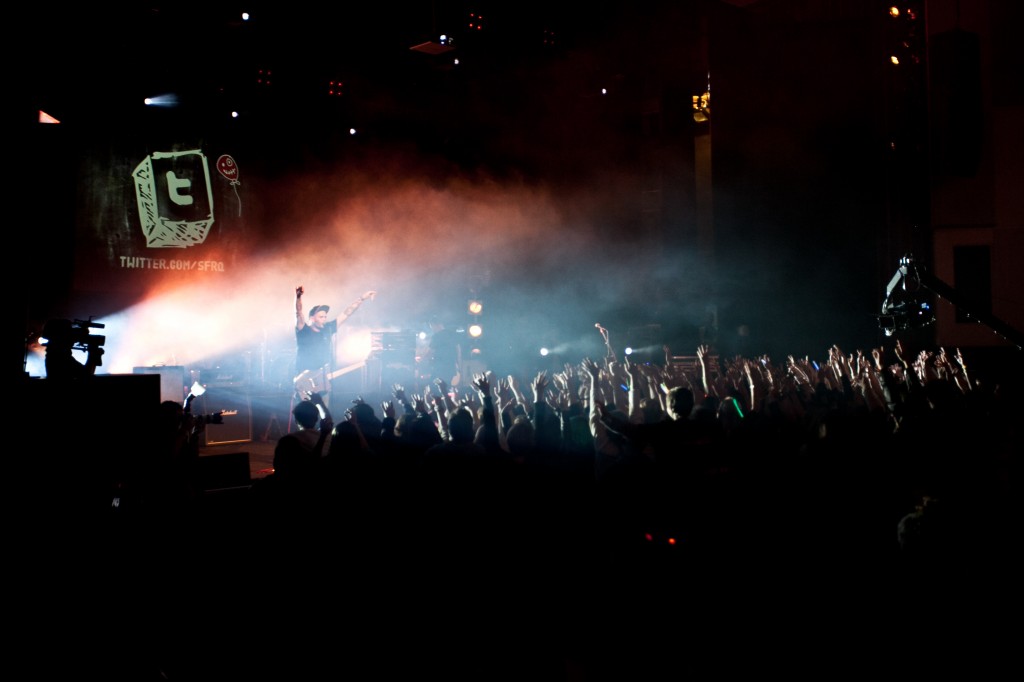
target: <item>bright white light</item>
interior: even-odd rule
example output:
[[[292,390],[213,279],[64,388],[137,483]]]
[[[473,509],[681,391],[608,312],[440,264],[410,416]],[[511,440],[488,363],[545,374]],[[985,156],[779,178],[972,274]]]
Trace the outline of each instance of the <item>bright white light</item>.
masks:
[[[352,330],[352,332],[343,338],[339,338],[337,343],[339,360],[346,365],[364,360],[370,355],[372,348],[372,335],[370,329],[363,329],[361,330]],[[340,326],[339,331],[339,337],[344,328]]]
[[[248,21],[251,15],[247,12],[243,12],[241,16],[242,20],[244,21]]]
[[[482,334],[482,326],[478,324],[471,324],[468,328],[468,332],[471,337],[476,338],[480,337]]]
[[[607,89],[602,87],[601,92],[602,95],[606,95],[607,93]]]
[[[456,58],[453,60],[453,64],[455,65],[459,65],[459,60],[460,59]]]
[[[354,136],[356,133],[356,129],[354,128],[350,128],[349,131],[350,135]]]
[[[624,351],[624,352],[626,355],[630,355],[633,353],[633,349],[630,347],[626,347]]]
[[[547,356],[549,353],[549,349],[543,346],[540,350],[540,355],[543,356]]]
[[[178,105],[178,97],[174,94],[167,94],[144,98],[144,103],[148,106],[173,107]]]
[[[426,340],[427,336],[426,332],[421,331],[418,335],[419,340],[422,340],[420,341]]]
[[[238,118],[239,114],[237,111],[232,111],[231,113],[231,117],[234,118]]]

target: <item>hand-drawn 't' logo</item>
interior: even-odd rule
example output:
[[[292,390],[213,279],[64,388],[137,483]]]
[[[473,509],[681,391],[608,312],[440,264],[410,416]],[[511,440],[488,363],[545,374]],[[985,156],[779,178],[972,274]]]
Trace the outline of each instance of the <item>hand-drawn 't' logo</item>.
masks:
[[[138,164],[133,173],[141,226],[149,248],[185,248],[203,243],[214,221],[211,182],[206,158],[200,150],[177,152],[155,152]]]

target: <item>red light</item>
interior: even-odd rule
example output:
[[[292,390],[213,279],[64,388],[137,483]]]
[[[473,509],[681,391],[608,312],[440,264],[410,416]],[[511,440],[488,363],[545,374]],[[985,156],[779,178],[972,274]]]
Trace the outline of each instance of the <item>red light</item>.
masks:
[[[674,538],[668,538],[667,542],[668,542],[669,545],[675,545],[676,543],[676,539]]]
[[[647,541],[653,541],[653,536],[649,533],[645,533],[645,536],[644,536]]]

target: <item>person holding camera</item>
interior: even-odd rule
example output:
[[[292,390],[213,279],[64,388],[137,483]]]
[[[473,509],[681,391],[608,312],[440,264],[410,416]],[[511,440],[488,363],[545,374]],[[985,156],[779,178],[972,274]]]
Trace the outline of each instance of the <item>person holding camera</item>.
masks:
[[[77,327],[68,319],[52,319],[45,324],[41,336],[46,339],[45,369],[47,377],[56,379],[77,378],[93,376],[97,367],[102,365],[103,348],[96,343],[89,342],[92,338],[81,327]],[[72,350],[84,344],[87,355],[84,365],[74,358]]]

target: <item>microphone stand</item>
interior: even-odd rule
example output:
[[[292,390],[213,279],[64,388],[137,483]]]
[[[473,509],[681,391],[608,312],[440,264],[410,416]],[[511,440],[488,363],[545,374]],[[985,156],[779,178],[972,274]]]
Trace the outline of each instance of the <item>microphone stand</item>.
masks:
[[[606,361],[609,363],[616,361],[616,357],[609,340],[609,331],[599,324],[595,324],[595,326],[599,331],[604,341],[607,350],[606,357]]]

